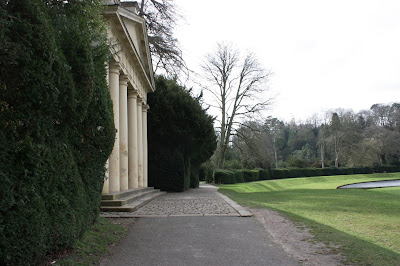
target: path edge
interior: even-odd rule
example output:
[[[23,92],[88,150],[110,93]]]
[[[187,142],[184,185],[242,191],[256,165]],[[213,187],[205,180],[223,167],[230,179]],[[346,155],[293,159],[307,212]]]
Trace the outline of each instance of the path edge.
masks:
[[[233,208],[238,212],[241,217],[250,217],[254,216],[253,214],[244,207],[243,207],[236,202],[231,199],[225,195],[219,192],[214,192],[218,195]]]

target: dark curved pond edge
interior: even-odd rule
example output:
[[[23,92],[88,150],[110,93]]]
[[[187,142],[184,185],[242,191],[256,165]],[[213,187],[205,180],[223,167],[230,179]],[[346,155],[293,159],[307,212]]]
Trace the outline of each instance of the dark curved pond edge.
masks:
[[[347,184],[339,186],[335,189],[337,189],[354,188],[365,189],[384,188],[391,187],[396,187],[400,186],[400,181],[400,179],[391,179],[389,180],[384,180],[368,181],[356,183]],[[389,185],[382,185],[366,187],[362,187],[363,184],[372,184],[374,183],[386,183]],[[390,184],[393,183],[399,183],[399,184],[393,185]],[[357,187],[357,185],[360,185],[360,187]]]

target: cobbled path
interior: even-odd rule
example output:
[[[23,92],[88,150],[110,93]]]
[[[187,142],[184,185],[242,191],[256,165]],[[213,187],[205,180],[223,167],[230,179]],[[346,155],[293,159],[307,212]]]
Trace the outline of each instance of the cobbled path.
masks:
[[[178,193],[168,193],[153,200],[137,210],[137,211],[129,213],[116,212],[110,213],[102,213],[102,216],[109,217],[113,217],[117,216],[122,217],[149,217],[147,216],[155,217],[182,216],[240,216],[238,212],[229,204],[228,204],[218,192],[216,187],[206,184],[202,184],[198,189],[190,189],[184,192]]]

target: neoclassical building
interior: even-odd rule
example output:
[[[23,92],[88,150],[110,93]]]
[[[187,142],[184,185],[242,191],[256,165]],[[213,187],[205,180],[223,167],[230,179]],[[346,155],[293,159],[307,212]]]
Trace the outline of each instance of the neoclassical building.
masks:
[[[137,3],[132,1],[124,2],[117,0],[104,1],[106,8],[104,15],[108,22],[108,36],[112,43],[111,47],[112,59],[108,66],[108,82],[113,105],[115,127],[117,131],[113,150],[107,164],[108,171],[103,188],[103,195],[112,194],[139,188],[144,188],[148,186],[147,112],[149,108],[147,101],[147,93],[155,91],[152,65],[145,23],[144,19],[137,15]]]

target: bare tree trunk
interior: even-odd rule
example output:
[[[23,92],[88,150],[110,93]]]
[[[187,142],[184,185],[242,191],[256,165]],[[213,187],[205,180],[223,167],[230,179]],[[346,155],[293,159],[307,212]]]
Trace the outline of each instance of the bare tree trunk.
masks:
[[[272,141],[273,141],[274,156],[275,162],[276,169],[277,168],[279,168],[278,159],[276,145],[276,138],[274,134]]]
[[[226,149],[225,144],[225,132],[224,132],[223,133],[221,128],[221,139],[219,145],[219,155],[217,167],[219,168],[223,168],[224,166],[224,162]],[[224,127],[225,125],[221,126]],[[223,137],[224,137],[223,140],[222,137]],[[226,130],[222,130],[224,131]]]
[[[223,168],[224,166],[226,148],[227,148],[225,141],[226,135],[227,134],[226,129],[226,80],[227,79],[223,78],[223,83],[221,89],[220,87],[221,101],[221,128],[220,149],[220,155],[218,159],[218,168]]]
[[[324,168],[324,143],[321,143],[321,168]]]
[[[226,147],[226,146],[223,142],[221,147],[220,145],[221,152],[220,150],[220,156],[218,162],[218,168],[224,168],[225,159]]]
[[[338,167],[338,159],[339,155],[338,146],[338,141],[336,135],[334,138],[334,144],[335,160],[335,167]]]

